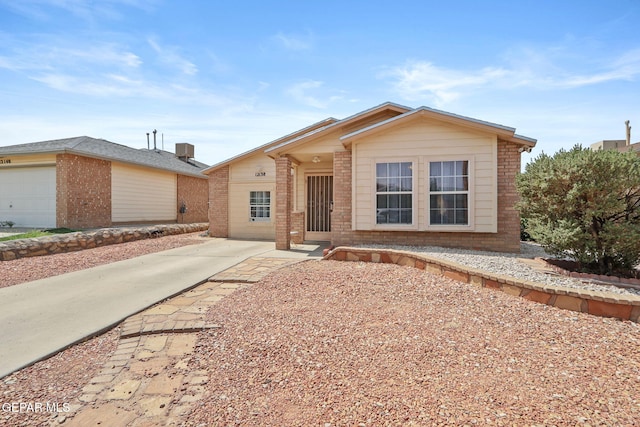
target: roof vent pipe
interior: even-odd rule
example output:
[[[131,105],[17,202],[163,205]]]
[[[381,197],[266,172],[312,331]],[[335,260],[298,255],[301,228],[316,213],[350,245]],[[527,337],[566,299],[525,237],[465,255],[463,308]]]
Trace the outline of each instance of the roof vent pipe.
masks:
[[[147,148],[149,151],[150,147],[149,132],[146,133],[147,139]]]
[[[631,135],[631,130],[630,121],[628,120],[625,121],[626,129],[626,146],[628,146],[630,145]]]
[[[155,129],[153,130],[154,140],[154,150],[157,150],[156,145],[156,136],[157,130]]]

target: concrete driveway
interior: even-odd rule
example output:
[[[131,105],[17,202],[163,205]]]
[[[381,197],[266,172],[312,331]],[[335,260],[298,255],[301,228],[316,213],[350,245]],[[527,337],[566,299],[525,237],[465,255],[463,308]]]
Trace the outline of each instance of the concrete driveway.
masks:
[[[0,378],[53,354],[73,344],[118,324],[126,318],[156,303],[205,281],[210,277],[250,257],[257,256],[301,257],[307,256],[309,252],[275,251],[273,242],[212,239],[206,243],[183,247],[49,278],[0,289]]]

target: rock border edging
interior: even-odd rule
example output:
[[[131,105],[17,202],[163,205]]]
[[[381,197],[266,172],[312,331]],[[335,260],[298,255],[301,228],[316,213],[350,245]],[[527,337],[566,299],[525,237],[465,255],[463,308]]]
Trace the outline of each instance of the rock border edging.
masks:
[[[491,273],[467,267],[457,263],[410,252],[388,249],[378,249],[343,247],[337,247],[328,252],[322,259],[329,260],[389,263],[421,269],[432,273],[439,274],[452,279],[482,287],[500,290],[508,294],[524,298],[528,300],[556,307],[562,309],[585,313],[602,317],[611,317],[640,323],[640,297],[627,296],[594,291],[552,286]]]
[[[22,239],[0,242],[0,261],[8,261],[21,258],[47,255],[71,252],[103,246],[165,236],[204,231],[208,229],[208,223],[195,223],[193,224],[178,224],[156,225],[146,227],[128,228],[105,228],[94,231],[77,232],[44,237]]]

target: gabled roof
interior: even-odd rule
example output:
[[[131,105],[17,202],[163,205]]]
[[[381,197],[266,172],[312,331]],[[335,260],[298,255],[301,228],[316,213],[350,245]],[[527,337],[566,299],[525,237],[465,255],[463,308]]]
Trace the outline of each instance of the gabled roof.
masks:
[[[206,174],[211,172],[235,161],[249,157],[259,152],[263,152],[270,147],[280,144],[287,140],[296,139],[302,135],[309,134],[325,128],[338,121],[337,119],[330,117],[287,135],[240,154],[213,165],[202,172]]]
[[[535,146],[537,140],[527,137],[515,134],[515,128],[476,119],[455,114],[423,106],[397,116],[377,123],[367,127],[350,133],[345,135],[340,138],[344,146],[347,147],[354,141],[378,131],[395,126],[418,116],[424,116],[433,118],[437,120],[482,131],[488,131],[492,133],[496,133],[501,139],[521,145],[531,147]]]
[[[389,110],[402,114],[412,110],[411,108],[390,102],[386,102],[343,119],[323,128],[301,135],[296,138],[283,141],[282,143],[271,147],[265,150],[265,154],[274,153],[286,147],[288,149],[296,145],[305,143],[310,140],[325,134],[328,132],[338,128],[343,127],[372,115]]]
[[[71,138],[45,141],[0,147],[0,155],[53,154],[67,153],[106,160],[115,161],[149,167],[202,178],[206,178],[201,172],[208,166],[203,163],[192,160],[188,163],[179,159],[172,153],[160,150],[137,149],[101,139],[97,139],[85,136]]]

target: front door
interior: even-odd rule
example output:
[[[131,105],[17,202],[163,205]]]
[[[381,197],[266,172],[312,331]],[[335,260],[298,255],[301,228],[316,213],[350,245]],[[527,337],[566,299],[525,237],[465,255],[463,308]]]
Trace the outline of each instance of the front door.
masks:
[[[329,175],[308,175],[306,189],[306,228],[305,239],[310,240],[330,240],[331,236],[331,211],[333,196],[333,176]]]

